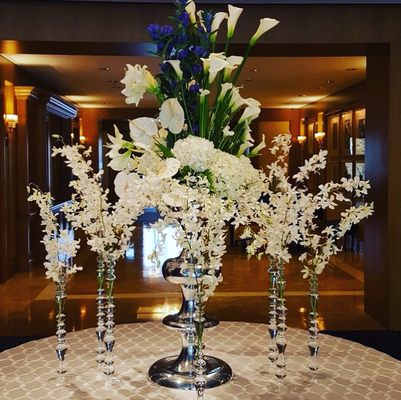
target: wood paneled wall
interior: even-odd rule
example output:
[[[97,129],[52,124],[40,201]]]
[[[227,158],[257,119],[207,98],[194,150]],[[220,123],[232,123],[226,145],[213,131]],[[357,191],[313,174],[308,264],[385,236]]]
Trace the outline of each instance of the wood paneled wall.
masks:
[[[40,243],[42,235],[37,207],[27,201],[27,184],[34,183],[42,190],[47,192],[50,188],[51,183],[52,162],[50,158],[50,135],[55,133],[49,123],[51,119],[56,125],[56,131],[62,131],[66,137],[70,137],[72,118],[75,114],[75,109],[65,104],[63,111],[57,114],[56,107],[48,107],[55,98],[50,93],[25,84],[30,82],[32,86],[37,82],[18,68],[3,60],[0,64],[0,79],[2,83],[6,80],[13,83],[12,94],[13,110],[18,116],[18,123],[16,128],[8,133],[8,140],[6,140],[5,127],[3,123],[0,124],[0,188],[0,283],[18,272],[30,270],[34,264],[39,264],[43,262],[44,256],[43,247]],[[62,188],[56,192],[61,193],[64,201],[70,196],[67,192],[68,180],[57,177],[56,182],[62,182]],[[1,116],[5,111],[4,94],[0,99],[0,110]]]

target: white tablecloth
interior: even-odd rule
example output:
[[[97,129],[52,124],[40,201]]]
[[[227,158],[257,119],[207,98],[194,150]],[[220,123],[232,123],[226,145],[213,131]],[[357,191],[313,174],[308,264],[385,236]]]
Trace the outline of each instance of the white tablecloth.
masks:
[[[352,342],[324,335],[320,336],[321,349],[320,360],[320,370],[313,379],[306,366],[307,361],[306,332],[296,329],[288,329],[288,375],[282,388],[278,387],[267,356],[267,330],[265,325],[235,322],[223,322],[217,327],[206,334],[206,353],[223,359],[230,364],[236,376],[231,383],[206,391],[205,400],[259,400],[286,399],[329,400],[350,399],[354,400],[369,399],[401,400],[401,362],[377,351]],[[136,400],[155,400],[196,399],[195,393],[163,388],[147,381],[147,370],[152,363],[160,358],[178,353],[180,346],[180,337],[178,333],[167,329],[160,323],[147,323],[120,325],[116,326],[116,343],[114,352],[116,356],[116,374],[109,382],[98,369],[94,359],[96,344],[94,328],[68,334],[67,373],[59,379],[55,373],[56,361],[54,337],[28,343],[7,351],[0,353],[0,400],[90,400],[94,399],[109,400],[131,399]]]

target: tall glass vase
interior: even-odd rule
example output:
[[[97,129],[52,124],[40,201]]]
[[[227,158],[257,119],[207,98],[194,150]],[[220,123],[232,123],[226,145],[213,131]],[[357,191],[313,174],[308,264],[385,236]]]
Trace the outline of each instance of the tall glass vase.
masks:
[[[66,334],[67,334],[65,322],[65,309],[66,293],[65,289],[66,283],[66,266],[63,264],[60,268],[58,277],[58,281],[56,281],[56,294],[55,298],[57,310],[57,317],[56,315],[57,325],[56,335],[57,339],[56,352],[58,363],[58,365],[56,370],[58,374],[64,374],[66,371],[65,361],[65,357],[68,348],[66,344]]]
[[[165,260],[162,269],[164,278],[169,282],[180,285],[182,292],[182,305],[180,310],[177,314],[165,316],[162,323],[168,328],[176,330],[182,335],[182,348],[179,355],[171,356],[157,361],[150,367],[148,375],[152,381],[162,386],[186,390],[197,390],[197,376],[199,379],[199,369],[195,361],[201,355],[196,353],[199,338],[197,333],[202,323],[202,331],[216,326],[219,322],[209,317],[196,315],[197,309],[196,299],[198,290],[198,281],[200,270],[195,261],[184,252],[179,257]],[[231,380],[232,376],[232,370],[224,361],[212,356],[203,355],[203,350],[201,356],[205,363],[202,362],[202,371],[201,378],[205,383],[202,387],[207,388],[219,386]]]
[[[278,354],[276,342],[277,332],[277,320],[278,290],[277,284],[278,276],[278,271],[277,266],[275,260],[271,257],[269,257],[269,266],[268,270],[269,276],[269,298],[268,296],[269,304],[269,319],[268,330],[270,338],[268,349],[269,350],[268,357],[270,361],[274,364],[278,358]]]
[[[105,325],[106,329],[103,341],[104,341],[106,353],[105,354],[103,371],[105,375],[113,375],[115,371],[114,366],[114,359],[113,350],[115,342],[114,331],[115,322],[114,321],[114,310],[115,308],[113,291],[115,278],[115,261],[109,256],[106,260],[106,302],[105,306],[106,316]]]
[[[197,278],[195,305],[196,310],[194,319],[197,337],[195,365],[195,388],[198,400],[203,399],[205,390],[207,383],[207,377],[205,376],[206,370],[206,362],[204,352],[204,347],[203,338],[205,323],[205,300],[204,302],[205,295],[203,285],[204,272],[200,267],[196,274]]]
[[[286,320],[287,306],[286,308],[285,289],[286,283],[284,273],[284,264],[281,259],[278,264],[278,278],[277,282],[278,294],[277,319],[278,319],[277,330],[276,347],[277,345],[278,356],[275,365],[275,374],[278,379],[282,380],[286,377],[287,373],[286,368],[286,360],[285,353],[287,345],[286,334],[287,329]]]
[[[96,313],[97,321],[96,334],[98,345],[97,343],[96,356],[96,362],[100,364],[104,363],[105,353],[105,346],[103,341],[106,332],[105,319],[106,314],[105,311],[105,301],[106,301],[104,285],[105,285],[105,272],[104,259],[102,255],[98,255],[97,262],[97,284],[98,284],[96,301],[97,305],[97,315]]]
[[[318,360],[319,347],[318,336],[319,332],[318,319],[318,302],[319,298],[318,287],[318,278],[314,269],[309,278],[310,291],[309,292],[309,302],[310,306],[309,315],[309,337],[308,341],[309,357],[308,367],[311,372],[315,372],[319,369]]]

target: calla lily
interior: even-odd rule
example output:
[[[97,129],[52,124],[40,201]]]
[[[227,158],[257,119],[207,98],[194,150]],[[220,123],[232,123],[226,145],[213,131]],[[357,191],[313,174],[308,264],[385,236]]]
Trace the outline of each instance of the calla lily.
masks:
[[[200,89],[199,92],[200,92],[200,96],[203,97],[208,96],[210,93],[210,91],[206,89]]]
[[[197,17],[198,15],[198,20],[201,27],[206,31],[206,27],[203,19],[203,15],[204,11],[202,10],[200,10],[196,12]]]
[[[246,107],[239,121],[239,123],[246,121],[248,124],[253,120],[259,116],[260,112],[261,111],[259,107],[255,106],[250,106]]]
[[[228,66],[228,63],[225,59],[224,53],[211,53],[207,59],[201,58],[202,61],[204,66],[205,71],[209,71],[209,84],[213,83],[214,80],[219,72],[223,70]]]
[[[196,23],[196,8],[195,4],[193,0],[191,0],[186,4],[185,9],[185,11],[188,13],[191,23],[194,24]]]
[[[238,20],[243,10],[242,8],[237,7],[230,5],[228,5],[228,9],[229,13],[227,25],[227,37],[229,41],[232,37]]]
[[[181,80],[183,76],[183,73],[180,66],[180,60],[166,60],[168,61],[164,61],[164,63],[169,63],[173,68],[178,78]]]
[[[228,82],[221,84],[221,90],[218,99],[218,101],[222,101],[224,98],[227,92],[233,88],[233,84],[229,82]]]
[[[163,128],[167,129],[174,134],[180,133],[183,129],[185,120],[184,111],[182,107],[176,98],[171,98],[166,100],[165,100],[161,106],[160,111],[159,117],[161,124]]]
[[[210,38],[212,43],[215,43],[216,41],[218,30],[223,20],[228,18],[228,14],[224,12],[217,12],[214,16],[211,27],[211,33]]]
[[[254,35],[252,37],[250,41],[250,45],[254,45],[259,38],[266,32],[276,26],[279,22],[278,20],[269,18],[262,18],[264,19],[260,19],[260,23],[258,28]]]
[[[223,136],[232,136],[234,135],[234,131],[231,131],[229,126],[227,125],[223,130]]]
[[[232,71],[238,67],[242,62],[243,61],[243,57],[239,56],[231,56],[226,59],[226,60],[228,63],[227,67],[224,70],[224,81],[226,81],[228,80],[230,76]]]
[[[146,148],[150,147],[154,141],[153,137],[158,134],[158,128],[155,120],[151,118],[145,117],[140,117],[129,122],[130,130],[130,135],[134,141],[134,143],[141,147]]]
[[[266,147],[265,136],[263,133],[262,137],[262,141],[254,148],[252,150],[249,154],[249,157],[252,157],[258,155],[259,151]]]
[[[231,98],[230,105],[232,112],[234,112],[239,109],[239,108],[245,104],[244,99],[240,96],[238,87],[233,87],[232,91],[231,92]]]

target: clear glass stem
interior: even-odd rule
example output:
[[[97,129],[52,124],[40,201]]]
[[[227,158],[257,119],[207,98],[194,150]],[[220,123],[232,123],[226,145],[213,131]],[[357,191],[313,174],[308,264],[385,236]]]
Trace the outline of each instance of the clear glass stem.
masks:
[[[277,316],[278,322],[277,327],[276,348],[277,346],[278,356],[275,365],[275,374],[277,378],[281,380],[285,378],[287,374],[286,369],[286,364],[285,353],[287,345],[286,336],[287,325],[286,324],[286,312],[287,312],[285,296],[285,287],[286,283],[284,273],[284,265],[281,260],[277,263],[278,275],[277,285],[278,291],[278,297]]]
[[[277,283],[278,273],[275,261],[271,256],[269,259],[269,266],[268,270],[269,276],[269,313],[268,311],[269,317],[268,330],[270,338],[268,349],[269,350],[268,357],[270,361],[274,364],[278,357],[278,353],[276,344],[277,330],[277,304],[278,298],[277,296],[278,292]]]
[[[319,347],[318,336],[319,332],[318,319],[318,302],[319,298],[318,287],[318,278],[316,272],[312,272],[309,279],[310,288],[309,297],[310,302],[309,323],[309,337],[308,342],[309,356],[309,360],[308,367],[311,372],[315,372],[319,369],[318,360]]]
[[[199,275],[196,271],[197,280],[198,282],[196,286],[196,307],[195,316],[194,320],[197,334],[195,368],[196,380],[195,384],[197,395],[197,400],[203,399],[206,385],[206,379],[205,375],[206,367],[206,362],[204,358],[204,347],[203,338],[205,318],[205,314],[204,310],[205,306],[204,297],[204,291],[202,281],[203,275],[202,271]]]
[[[105,323],[105,299],[106,301],[104,285],[105,283],[105,278],[104,274],[105,270],[104,265],[104,259],[102,255],[98,255],[97,262],[98,267],[97,272],[97,282],[98,284],[96,301],[97,303],[97,320],[96,335],[98,344],[96,352],[96,360],[99,364],[103,363],[105,356],[105,347],[103,342],[106,330]]]
[[[107,296],[105,308],[106,310],[106,318],[105,325],[106,329],[104,339],[103,339],[106,351],[105,354],[103,370],[104,374],[109,375],[113,375],[115,371],[114,368],[114,361],[113,348],[115,343],[114,332],[114,310],[115,306],[114,302],[113,291],[114,282],[116,277],[115,274],[115,262],[112,258],[107,259],[106,282]]]
[[[60,269],[58,282],[56,282],[56,294],[55,298],[57,307],[57,314],[56,318],[57,324],[56,336],[57,338],[56,353],[58,361],[58,365],[56,370],[58,374],[62,374],[66,372],[65,360],[65,356],[67,351],[66,338],[65,313],[65,306],[66,294],[65,289],[66,281],[65,283],[66,275],[66,267],[63,265]]]

